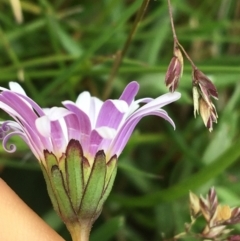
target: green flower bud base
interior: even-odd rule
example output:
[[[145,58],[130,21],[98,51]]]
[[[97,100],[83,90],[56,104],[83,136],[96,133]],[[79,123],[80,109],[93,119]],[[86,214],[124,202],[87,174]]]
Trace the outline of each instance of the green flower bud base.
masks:
[[[41,166],[47,186],[47,189],[52,203],[55,210],[66,225],[72,237],[72,241],[88,241],[92,225],[101,213],[102,207],[110,192],[117,172],[117,156],[113,156],[107,163],[105,153],[102,151],[98,151],[92,163],[84,157],[82,148],[78,140],[71,140],[68,144],[66,151],[58,160],[55,155],[46,150],[44,151],[45,161],[41,162]]]

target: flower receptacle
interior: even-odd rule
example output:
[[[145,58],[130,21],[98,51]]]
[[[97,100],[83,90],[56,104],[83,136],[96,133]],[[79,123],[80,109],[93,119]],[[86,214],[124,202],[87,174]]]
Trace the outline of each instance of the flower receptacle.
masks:
[[[70,140],[67,146],[66,151],[59,160],[58,160],[54,154],[46,150],[44,152],[45,160],[41,162],[41,166],[47,186],[47,189],[54,208],[69,230],[72,236],[88,236],[91,229],[92,225],[101,213],[102,207],[110,192],[116,175],[117,167],[117,156],[112,157],[107,163],[105,153],[101,150],[96,153],[92,166],[90,162],[84,157],[81,145],[78,140]],[[88,240],[86,239],[75,239],[76,240]]]

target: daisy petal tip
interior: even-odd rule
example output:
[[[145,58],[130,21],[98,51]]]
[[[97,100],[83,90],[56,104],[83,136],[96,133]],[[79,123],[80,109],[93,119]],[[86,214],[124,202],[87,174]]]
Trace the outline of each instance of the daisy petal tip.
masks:
[[[131,89],[136,91],[137,93],[140,87],[139,83],[136,81],[131,81],[126,87],[125,89]]]
[[[36,128],[41,135],[45,137],[49,137],[51,133],[50,121],[48,117],[46,116],[42,116],[35,120],[35,124]]]
[[[135,81],[131,81],[129,84],[133,85],[137,87],[139,87],[139,83],[138,82],[134,80]]]
[[[176,129],[176,126],[174,122],[173,123],[172,118],[170,122],[169,120],[169,122],[172,126],[175,132]]]
[[[177,100],[181,98],[181,93],[177,92],[171,92],[173,93],[169,93],[173,98]]]
[[[9,81],[9,86],[10,90],[11,90],[17,93],[24,95],[26,95],[26,93],[23,89],[19,83],[11,81],[10,83]]]

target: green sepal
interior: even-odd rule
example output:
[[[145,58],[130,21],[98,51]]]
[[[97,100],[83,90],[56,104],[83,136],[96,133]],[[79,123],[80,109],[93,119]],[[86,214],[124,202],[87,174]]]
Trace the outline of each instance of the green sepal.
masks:
[[[88,160],[84,157],[83,160],[82,164],[83,172],[84,187],[86,187],[86,186],[88,182],[89,177],[91,172],[91,167]]]
[[[56,197],[59,207],[61,213],[60,215],[65,222],[74,221],[77,219],[69,198],[64,182],[62,174],[58,166],[54,165],[53,167],[52,165],[51,176],[51,181],[54,188],[55,194],[56,192]]]
[[[66,165],[66,155],[63,153],[59,160],[58,165],[60,171],[61,171],[63,177],[64,183],[64,185],[67,189],[67,180]],[[67,190],[68,192],[70,191],[68,190]]]
[[[46,150],[44,151],[45,161],[40,164],[43,171],[44,178],[45,178],[49,195],[55,210],[66,224],[71,231],[73,226],[85,223],[83,224],[90,228],[91,226],[101,212],[103,204],[107,198],[112,188],[115,178],[117,170],[117,156],[113,156],[110,161],[106,164],[106,157],[104,151],[98,151],[91,166],[86,157],[83,156],[83,150],[78,140],[70,140],[66,150],[59,159],[52,153]]]
[[[51,181],[50,180],[49,174],[48,173],[43,163],[41,162],[40,161],[40,166],[43,173],[44,178],[46,183],[48,194],[52,203],[54,209],[58,214],[59,215],[61,214],[58,203],[56,198],[56,194],[54,192]]]
[[[117,163],[117,157],[115,154],[106,165],[107,165],[106,173],[105,184],[104,190],[108,184],[113,172],[115,167],[116,167]]]
[[[106,159],[105,155],[103,151],[98,151],[98,152],[95,157],[91,172],[88,181],[87,185],[86,185],[81,204],[80,209],[78,214],[81,219],[95,220],[95,219],[99,214],[100,213],[96,213],[96,211],[98,204],[102,196],[104,188],[106,173]]]
[[[58,167],[58,161],[55,155],[46,150],[44,150],[44,155],[46,163],[47,171],[50,175],[52,167],[52,166],[57,165]]]
[[[111,169],[112,170],[111,175],[110,175],[108,180],[105,184],[105,186],[103,194],[101,199],[100,200],[96,210],[96,213],[100,213],[100,212],[102,209],[104,203],[108,197],[112,189],[115,179],[117,172],[117,158],[113,159],[109,160],[111,161],[112,160]],[[107,163],[107,167],[108,169],[108,165]]]
[[[67,147],[66,154],[66,171],[67,183],[69,194],[70,200],[71,198],[72,205],[76,213],[79,209],[83,193],[83,173],[82,166],[83,152],[80,144],[79,141],[74,140],[70,140],[70,141]]]

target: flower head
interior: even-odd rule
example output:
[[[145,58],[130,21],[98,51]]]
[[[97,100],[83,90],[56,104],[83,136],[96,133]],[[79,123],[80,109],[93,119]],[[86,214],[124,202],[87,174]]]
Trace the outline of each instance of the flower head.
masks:
[[[179,48],[178,47],[174,47],[174,56],[173,56],[169,65],[167,71],[165,78],[165,83],[167,87],[168,87],[170,92],[174,92],[178,86],[180,78],[181,78],[183,70],[183,57],[181,52]]]
[[[112,187],[115,178],[117,167],[117,160],[124,148],[138,122],[144,117],[149,115],[153,115],[161,117],[169,122],[174,126],[174,122],[162,108],[164,106],[180,98],[180,93],[169,93],[161,96],[155,99],[149,98],[134,100],[139,88],[138,82],[131,82],[125,89],[119,99],[109,99],[104,102],[86,92],[81,93],[75,102],[69,101],[62,102],[64,107],[53,107],[49,109],[44,109],[27,96],[25,92],[19,84],[10,82],[10,90],[0,87],[0,108],[9,114],[14,120],[4,121],[0,122],[0,137],[3,141],[3,146],[6,151],[13,152],[17,149],[14,145],[7,146],[8,141],[11,136],[16,135],[20,136],[28,145],[39,161],[45,178],[49,194],[55,210],[66,224],[73,237],[78,235],[76,233],[80,228],[88,234],[94,221],[100,214],[103,204],[107,197]]]
[[[192,192],[189,192],[189,205],[191,216],[193,219],[198,216],[201,210],[200,207],[200,200],[198,196]]]
[[[197,113],[198,115],[200,109],[200,114],[206,127],[207,127],[211,132],[213,128],[213,122],[217,123],[217,119],[218,117],[216,109],[213,103],[212,102],[211,97],[218,99],[218,93],[216,88],[209,78],[200,71],[198,69],[194,69],[193,72],[193,94],[194,110],[194,114],[195,118]]]
[[[125,89],[119,99],[114,100],[110,99],[104,102],[97,98],[90,95],[89,92],[84,92],[79,95],[76,102],[68,101],[62,101],[64,107],[53,107],[49,109],[43,109],[25,94],[24,90],[16,83],[10,82],[10,90],[4,88],[0,88],[0,108],[9,114],[15,121],[8,121],[0,122],[1,126],[0,133],[3,140],[3,145],[6,151],[14,152],[16,147],[12,145],[7,149],[8,139],[13,135],[19,135],[29,146],[38,160],[44,162],[44,155],[43,151],[46,150],[55,154],[59,159],[66,150],[67,145],[71,139],[78,140],[81,144],[85,157],[92,163],[98,150],[103,150],[106,155],[108,160],[114,155],[119,156],[126,144],[138,122],[145,116],[154,115],[164,118],[174,126],[172,119],[168,116],[167,112],[160,108],[180,98],[180,93],[169,93],[155,99],[149,98],[134,100],[139,88],[138,82],[131,82]]]
[[[188,226],[192,227],[191,226],[199,216],[203,216],[206,222],[206,224],[202,232],[198,236],[212,240],[235,240],[239,240],[240,235],[234,235],[230,236],[226,239],[226,238],[232,230],[227,227],[233,224],[240,223],[240,207],[231,208],[227,205],[223,205],[219,204],[217,194],[214,188],[215,187],[211,187],[205,199],[203,196],[198,197],[198,196],[191,192],[190,193],[190,212],[191,216],[194,221]]]

